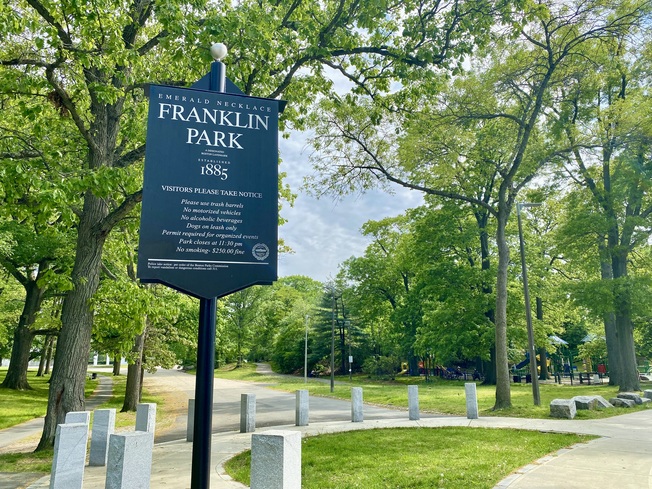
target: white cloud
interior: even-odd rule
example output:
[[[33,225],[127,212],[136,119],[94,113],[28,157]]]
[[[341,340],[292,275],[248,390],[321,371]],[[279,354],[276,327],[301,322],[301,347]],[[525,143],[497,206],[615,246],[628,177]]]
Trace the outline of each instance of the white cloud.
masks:
[[[423,202],[421,193],[396,187],[394,195],[378,190],[373,190],[361,195],[348,195],[336,201],[328,197],[317,199],[300,189],[304,178],[312,172],[308,157],[311,150],[307,147],[305,134],[295,132],[291,138],[280,142],[281,157],[283,161],[280,170],[287,173],[286,182],[298,196],[293,208],[285,207],[281,213],[289,222],[279,228],[279,235],[296,253],[279,257],[279,276],[298,275],[306,275],[323,282],[337,274],[338,265],[351,256],[361,256],[371,240],[361,235],[360,228],[365,222],[401,214],[405,209],[417,206]]]

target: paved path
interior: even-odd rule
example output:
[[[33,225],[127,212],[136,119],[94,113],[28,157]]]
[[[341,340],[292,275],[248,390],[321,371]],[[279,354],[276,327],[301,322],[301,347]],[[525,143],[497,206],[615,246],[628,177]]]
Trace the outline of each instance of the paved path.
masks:
[[[443,416],[424,417],[419,421],[408,421],[407,410],[387,410],[365,406],[364,423],[350,423],[350,402],[314,397],[310,399],[310,427],[294,427],[294,395],[268,389],[261,384],[216,380],[214,419],[213,428],[211,489],[241,489],[246,487],[231,480],[224,472],[222,464],[237,453],[250,447],[251,434],[239,434],[239,396],[243,393],[255,393],[260,407],[257,413],[257,434],[273,428],[300,431],[306,435],[364,429],[391,427],[429,427],[454,426],[525,429],[542,431],[569,432],[599,435],[598,439],[559,452],[526,466],[499,483],[495,489],[543,489],[554,488],[631,489],[652,488],[652,409],[599,420],[582,420],[527,419],[490,417],[472,420],[461,417]],[[190,470],[192,454],[192,444],[179,439],[154,445],[151,488],[184,488],[190,487]],[[155,376],[167,377],[168,386],[176,385],[190,397],[194,389],[194,378],[179,372],[158,372]],[[105,468],[86,467],[83,489],[102,489],[105,482]],[[48,487],[49,477],[45,477],[26,487],[33,489],[44,489]],[[184,426],[182,439],[185,437],[185,425],[180,414],[178,426]],[[231,412],[237,406],[236,413]]]
[[[256,398],[256,427],[261,428],[287,425],[295,422],[296,394],[267,388],[268,384],[227,380],[217,378],[214,380],[212,433],[222,433],[240,430],[240,407],[242,394],[254,394]],[[182,439],[186,438],[187,408],[187,400],[194,396],[195,377],[176,370],[159,369],[156,373],[148,376],[145,381],[148,392],[155,394],[165,389],[174,390],[184,395],[183,409],[177,411],[177,420],[175,426],[164,434],[156,437],[157,443]],[[316,423],[332,421],[351,421],[351,405],[349,401],[317,397],[312,397],[310,403],[310,421]],[[399,410],[370,406],[365,406],[365,419],[369,420],[397,418],[407,413],[407,408]],[[436,415],[423,415],[433,417]],[[349,387],[338,387],[344,389]]]

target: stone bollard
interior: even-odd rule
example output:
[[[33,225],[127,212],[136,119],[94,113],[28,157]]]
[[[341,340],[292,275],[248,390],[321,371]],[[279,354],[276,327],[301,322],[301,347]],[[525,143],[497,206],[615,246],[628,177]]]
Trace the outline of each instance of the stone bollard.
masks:
[[[139,431],[148,432],[153,434],[155,433],[156,415],[156,403],[141,403],[137,405],[136,421],[135,426],[135,431]]]
[[[186,438],[187,442],[193,442],[194,438],[194,428],[195,406],[195,399],[188,399],[188,416]]]
[[[418,387],[417,385],[408,385],[408,394],[409,416],[409,420],[419,420],[420,418],[419,408]]]
[[[91,413],[88,411],[80,411],[76,412],[70,412],[66,413],[65,420],[65,424],[78,423],[82,423],[88,425],[90,424],[90,417]]]
[[[107,458],[110,435],[114,432],[115,425],[116,409],[99,409],[94,411],[94,417],[91,435],[91,439],[89,461],[89,466],[105,466]]]
[[[241,394],[241,404],[240,427],[240,433],[250,433],[255,431],[256,425],[255,419],[256,409],[256,398],[255,394]]]
[[[53,459],[49,489],[81,489],[82,487],[86,455],[86,451],[88,438],[88,424],[82,423],[69,423],[58,425],[56,430]]]
[[[479,416],[478,411],[478,403],[477,398],[476,383],[465,383],[466,403],[467,419],[478,419]]]
[[[154,432],[136,431],[118,434],[114,434],[110,436],[108,456],[105,489],[149,489],[150,486]]]
[[[564,399],[553,399],[550,404],[550,416],[556,418],[562,418],[573,419],[576,414],[576,405],[574,400]]]
[[[309,390],[296,390],[296,405],[295,422],[296,426],[308,426],[309,422]]]
[[[353,387],[351,391],[351,408],[352,422],[363,422],[363,389],[360,387]]]
[[[251,466],[250,489],[296,489],[301,488],[301,432],[273,430],[264,433],[252,435],[251,446]]]

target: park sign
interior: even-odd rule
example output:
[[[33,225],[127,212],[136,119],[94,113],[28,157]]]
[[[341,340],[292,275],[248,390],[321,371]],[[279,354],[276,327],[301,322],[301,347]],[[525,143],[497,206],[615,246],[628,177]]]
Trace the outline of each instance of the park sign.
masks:
[[[150,93],[137,276],[145,283],[161,283],[199,298],[218,298],[253,285],[270,284],[277,279],[278,209],[278,125],[279,101],[221,92],[152,85]]]

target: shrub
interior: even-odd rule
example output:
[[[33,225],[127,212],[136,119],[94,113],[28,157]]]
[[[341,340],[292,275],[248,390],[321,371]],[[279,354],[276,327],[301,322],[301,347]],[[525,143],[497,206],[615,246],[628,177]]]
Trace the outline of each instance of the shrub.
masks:
[[[370,357],[365,360],[362,366],[362,371],[370,377],[372,378],[386,380],[394,380],[397,371],[398,361],[394,356],[376,356],[374,357]]]

